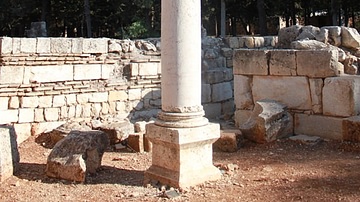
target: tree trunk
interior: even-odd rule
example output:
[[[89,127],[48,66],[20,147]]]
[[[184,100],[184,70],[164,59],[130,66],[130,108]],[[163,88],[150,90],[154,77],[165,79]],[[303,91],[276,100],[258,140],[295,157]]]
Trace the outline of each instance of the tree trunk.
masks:
[[[339,4],[338,0],[331,0],[331,11],[332,21],[332,25],[336,26],[339,25],[340,25],[339,20]]]
[[[257,0],[257,6],[259,21],[259,25],[260,35],[264,36],[267,35],[267,29],[266,18],[265,5],[264,0]]]
[[[42,8],[41,17],[41,21],[47,22],[46,21],[49,8],[49,0],[42,0]]]
[[[85,18],[87,30],[87,37],[90,38],[92,37],[92,34],[91,29],[92,31],[91,24],[90,9],[90,7],[89,0],[84,0],[84,8]]]

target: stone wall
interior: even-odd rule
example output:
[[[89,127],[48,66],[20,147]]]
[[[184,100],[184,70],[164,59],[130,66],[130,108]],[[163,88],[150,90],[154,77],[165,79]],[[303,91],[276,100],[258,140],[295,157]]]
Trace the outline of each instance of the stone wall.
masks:
[[[348,75],[344,74],[344,66],[338,61],[339,55],[337,50],[303,50],[283,49],[261,50],[238,49],[234,51],[234,93],[236,109],[235,116],[235,121],[238,126],[244,123],[249,117],[254,107],[254,102],[264,98],[275,100],[286,105],[293,116],[294,122],[294,134],[302,134],[315,136],[319,136],[325,138],[343,140],[359,140],[357,130],[351,127],[357,124],[359,119],[353,118],[360,114],[360,77],[356,75]]]
[[[77,38],[17,38],[1,37],[0,45],[0,124],[13,124],[18,137],[19,144],[31,135],[35,135],[54,128],[71,119],[87,119],[110,115],[114,115],[132,120],[145,120],[156,116],[161,106],[161,78],[160,39],[137,40],[133,41],[102,38],[95,39]],[[225,117],[230,118],[234,112],[232,61],[232,49],[226,49],[227,45],[220,39],[205,37],[203,41],[202,94],[202,102],[206,116],[210,119]]]

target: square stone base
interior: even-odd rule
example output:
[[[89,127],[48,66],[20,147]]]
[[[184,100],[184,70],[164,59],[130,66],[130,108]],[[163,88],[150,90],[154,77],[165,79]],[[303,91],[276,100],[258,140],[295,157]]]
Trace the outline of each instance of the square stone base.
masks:
[[[146,184],[152,181],[158,181],[162,184],[172,186],[172,187],[183,188],[197,185],[207,181],[217,180],[221,178],[221,172],[212,164],[212,144],[220,137],[220,128],[218,124],[210,123],[204,126],[191,128],[167,128],[155,125],[156,124],[148,124],[146,130],[147,136],[153,144],[152,157],[152,165],[145,173],[144,183]]]

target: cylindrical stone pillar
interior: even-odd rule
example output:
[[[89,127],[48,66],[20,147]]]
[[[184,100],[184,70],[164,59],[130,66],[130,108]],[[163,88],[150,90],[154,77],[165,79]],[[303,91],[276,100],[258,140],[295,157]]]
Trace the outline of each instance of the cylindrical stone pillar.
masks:
[[[193,127],[207,124],[207,119],[203,117],[204,113],[201,103],[201,1],[197,0],[163,0],[162,3],[161,47],[162,93],[162,112],[159,113],[157,125],[172,127]]]

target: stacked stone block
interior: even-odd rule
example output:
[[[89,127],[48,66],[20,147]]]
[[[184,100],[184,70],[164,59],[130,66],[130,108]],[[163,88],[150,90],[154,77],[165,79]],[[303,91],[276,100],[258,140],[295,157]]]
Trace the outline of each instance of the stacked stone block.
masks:
[[[234,96],[236,108],[235,117],[235,121],[238,126],[244,123],[249,117],[256,101],[263,99],[271,99],[282,103],[288,107],[294,118],[294,134],[303,134],[341,140],[346,139],[355,140],[360,139],[348,133],[353,130],[347,129],[357,125],[356,118],[351,118],[359,115],[360,111],[360,99],[359,88],[360,77],[356,76],[345,75],[343,69],[343,65],[339,64],[337,52],[326,50],[279,50],[239,49],[234,51]]]

